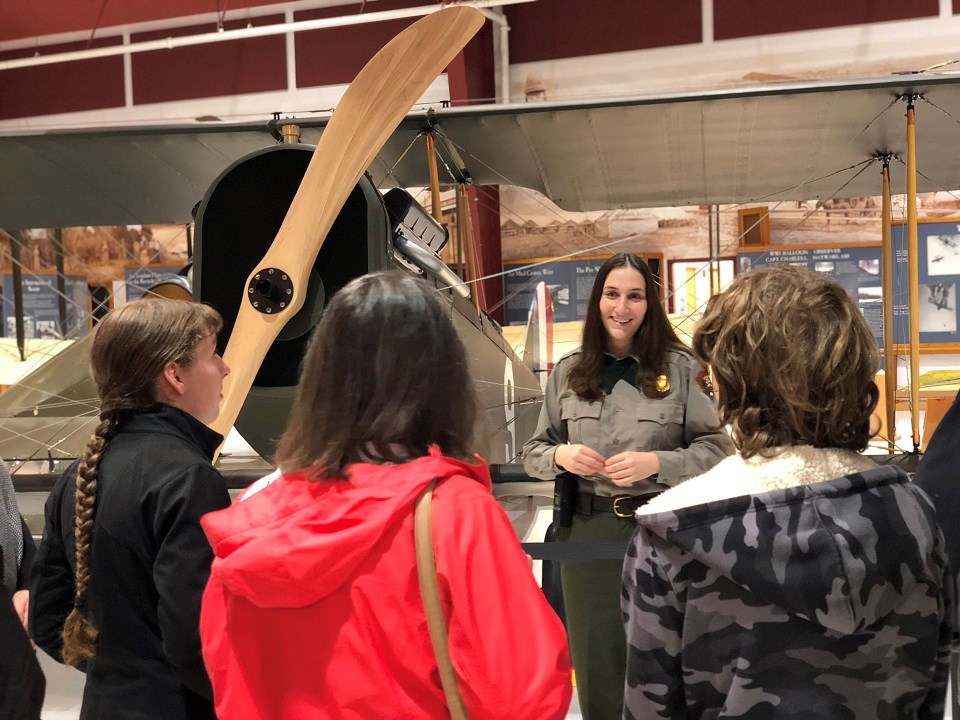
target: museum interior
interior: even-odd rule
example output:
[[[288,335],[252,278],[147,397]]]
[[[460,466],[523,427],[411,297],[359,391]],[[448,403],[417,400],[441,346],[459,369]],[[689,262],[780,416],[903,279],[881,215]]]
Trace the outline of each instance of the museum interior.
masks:
[[[70,0],[7,0],[0,4],[0,243],[0,445],[26,525],[39,541],[52,482],[79,456],[98,421],[96,389],[85,361],[96,325],[111,311],[147,294],[198,300],[215,306],[226,320],[218,348],[222,353],[248,293],[262,292],[248,277],[277,246],[299,202],[321,206],[334,194],[314,156],[357,164],[305,263],[306,303],[271,347],[222,431],[228,437],[218,464],[233,495],[274,468],[272,456],[288,415],[309,336],[334,292],[366,272],[395,267],[428,278],[458,313],[456,322],[497,353],[471,359],[485,420],[495,495],[531,556],[537,581],[547,585],[543,536],[552,518],[554,486],[524,475],[523,446],[534,435],[549,374],[561,358],[580,347],[593,281],[610,255],[631,252],[647,261],[671,325],[688,345],[708,303],[746,270],[788,264],[829,276],[843,286],[867,322],[880,354],[879,393],[867,455],[914,457],[903,466],[910,473],[960,389],[960,56],[960,0],[795,0],[789,3],[730,0],[625,1],[621,0],[475,0],[441,3],[420,0]],[[382,109],[371,100],[362,117],[356,107],[384,88],[352,84],[397,34],[445,6],[475,6],[480,28],[434,70],[419,70],[417,91],[375,135],[359,128]],[[73,720],[79,714],[84,676],[43,658],[48,678],[44,720]],[[270,285],[262,297],[275,301],[285,286]],[[584,718],[575,694],[567,718]],[[337,119],[357,111],[349,132]],[[423,48],[448,41],[426,36]]]

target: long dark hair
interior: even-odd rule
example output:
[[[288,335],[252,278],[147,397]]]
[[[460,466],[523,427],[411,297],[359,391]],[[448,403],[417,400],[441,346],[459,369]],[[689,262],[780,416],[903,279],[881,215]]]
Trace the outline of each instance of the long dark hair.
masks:
[[[422,281],[396,270],[367,275],[350,282],[331,299],[304,360],[303,373],[286,430],[277,447],[276,462],[284,472],[310,467],[314,479],[344,477],[346,467],[353,462],[398,463],[428,454],[429,446],[436,444],[444,454],[467,459],[473,449],[477,410],[465,349],[450,318],[450,309],[441,300],[437,291]]]
[[[66,619],[62,632],[63,644],[61,655],[65,664],[79,666],[95,654],[97,630],[85,611],[90,576],[90,559],[99,463],[123,411],[145,408],[155,402],[157,381],[168,362],[175,362],[187,369],[194,362],[196,348],[204,338],[220,330],[222,319],[212,307],[186,301],[154,298],[136,299],[111,313],[98,325],[91,349],[91,367],[100,400],[99,423],[84,450],[76,477],[74,534],[76,548],[75,591],[74,607]]]
[[[646,289],[647,309],[643,322],[633,337],[631,353],[639,359],[637,385],[647,397],[661,397],[665,393],[656,389],[656,378],[665,372],[665,358],[667,349],[686,351],[670,323],[660,299],[659,284],[646,262],[633,254],[620,253],[607,260],[598,270],[590,296],[584,325],[581,351],[568,376],[568,387],[585,400],[596,400],[602,397],[601,378],[604,356],[607,351],[607,334],[602,321],[599,305],[607,277],[614,269],[629,267],[639,272],[643,277]]]

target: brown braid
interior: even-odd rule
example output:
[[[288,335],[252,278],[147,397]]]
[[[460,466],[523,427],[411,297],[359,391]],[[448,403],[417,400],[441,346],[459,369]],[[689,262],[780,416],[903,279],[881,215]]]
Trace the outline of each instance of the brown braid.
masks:
[[[112,429],[114,412],[101,412],[101,421],[86,446],[78,471],[76,481],[76,506],[75,529],[76,563],[75,577],[76,589],[74,607],[66,619],[62,632],[63,642],[62,659],[65,664],[79,667],[94,655],[98,631],[84,612],[88,586],[90,577],[89,566],[97,482],[97,468]]]
[[[75,535],[76,555],[74,607],[64,622],[62,660],[66,665],[81,666],[95,654],[98,631],[91,620],[86,605],[91,577],[90,566],[99,463],[124,411],[145,409],[156,401],[156,382],[167,363],[174,362],[186,368],[193,363],[197,346],[202,339],[218,331],[222,322],[218,313],[209,307],[189,302],[155,298],[135,300],[112,312],[98,325],[91,349],[91,368],[101,401],[100,422],[87,444],[77,472],[75,500]]]

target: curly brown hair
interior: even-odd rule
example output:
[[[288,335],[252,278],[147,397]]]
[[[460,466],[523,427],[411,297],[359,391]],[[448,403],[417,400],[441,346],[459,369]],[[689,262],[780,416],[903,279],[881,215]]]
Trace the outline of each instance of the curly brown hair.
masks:
[[[823,275],[793,266],[777,266],[749,271],[736,277],[725,292],[711,300],[693,338],[693,351],[699,360],[712,366],[718,388],[720,421],[731,425],[734,441],[744,459],[756,455],[770,456],[773,448],[796,445],[864,450],[870,438],[870,419],[879,397],[874,377],[879,365],[878,346],[859,308],[840,284]]]

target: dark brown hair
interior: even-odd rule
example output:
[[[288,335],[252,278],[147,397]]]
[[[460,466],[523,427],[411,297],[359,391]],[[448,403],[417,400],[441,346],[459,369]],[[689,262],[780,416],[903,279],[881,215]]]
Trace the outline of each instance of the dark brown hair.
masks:
[[[90,576],[90,556],[96,497],[98,465],[122,411],[144,408],[155,402],[157,381],[167,363],[174,362],[186,368],[193,363],[197,346],[206,337],[218,331],[223,321],[212,307],[186,301],[154,298],[133,300],[108,314],[98,325],[91,349],[91,368],[100,399],[100,422],[87,444],[79,465],[76,482],[75,544],[76,548],[75,595],[74,608],[67,617],[62,632],[63,642],[62,659],[65,664],[79,666],[95,654],[97,630],[84,612]]]
[[[879,362],[877,345],[859,308],[840,284],[823,275],[789,265],[754,270],[737,276],[726,291],[711,301],[693,337],[693,350],[699,360],[712,366],[718,389],[720,421],[732,425],[733,439],[745,459],[780,446],[807,445],[823,448],[865,449],[870,437],[870,418],[879,397],[874,378]]]
[[[631,353],[639,359],[637,385],[647,397],[661,397],[664,393],[656,389],[656,378],[665,372],[666,350],[671,349],[686,352],[686,348],[678,338],[661,303],[659,284],[646,262],[635,255],[622,253],[609,258],[598,270],[589,299],[583,330],[581,350],[568,375],[568,387],[585,400],[596,400],[602,397],[601,378],[604,356],[608,349],[607,336],[600,313],[600,301],[607,277],[614,269],[629,267],[639,272],[643,277],[646,291],[647,309],[642,323],[633,337]]]
[[[419,280],[397,270],[366,275],[349,283],[331,299],[304,360],[303,372],[287,428],[278,445],[276,462],[284,472],[313,466],[315,479],[344,477],[345,468],[353,462],[397,463],[428,454],[429,446],[436,444],[444,454],[467,459],[473,447],[477,407],[469,372],[466,352],[450,318],[451,310],[440,298],[438,291]]]

